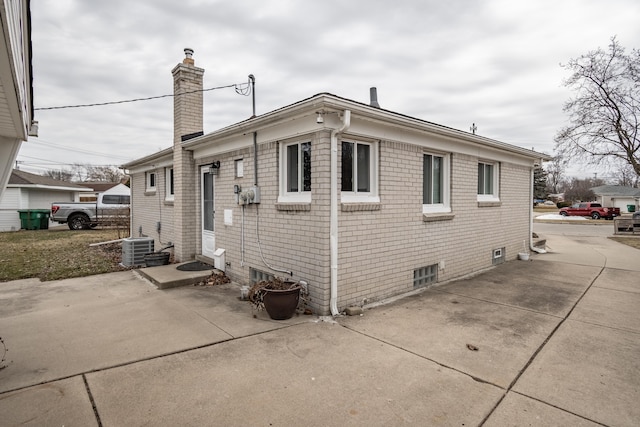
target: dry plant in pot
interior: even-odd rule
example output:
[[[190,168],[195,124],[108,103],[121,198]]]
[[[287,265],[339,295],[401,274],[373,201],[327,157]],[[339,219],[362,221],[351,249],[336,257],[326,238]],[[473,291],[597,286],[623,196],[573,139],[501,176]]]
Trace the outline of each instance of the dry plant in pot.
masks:
[[[300,301],[300,295],[303,290],[301,283],[289,279],[285,279],[274,277],[272,280],[256,282],[249,290],[248,297],[254,307],[259,310],[264,308],[272,319],[277,320],[285,320],[291,318],[295,312]]]

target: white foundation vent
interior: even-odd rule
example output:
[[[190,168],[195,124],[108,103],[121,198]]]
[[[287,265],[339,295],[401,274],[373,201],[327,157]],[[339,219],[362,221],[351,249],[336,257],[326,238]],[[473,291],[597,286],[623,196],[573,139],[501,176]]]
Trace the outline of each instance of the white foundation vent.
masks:
[[[493,250],[492,253],[492,265],[496,265],[504,263],[506,258],[505,257],[505,249],[503,246],[502,248],[498,248]]]

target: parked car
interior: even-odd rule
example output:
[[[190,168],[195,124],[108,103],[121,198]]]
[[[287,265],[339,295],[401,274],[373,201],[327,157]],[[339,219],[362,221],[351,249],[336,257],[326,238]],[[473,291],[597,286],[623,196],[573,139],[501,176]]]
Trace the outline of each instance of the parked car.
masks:
[[[97,202],[54,202],[51,207],[51,220],[63,224],[67,223],[70,230],[79,230],[94,227],[101,223],[113,223],[117,221],[128,222],[129,216],[130,196],[122,194],[108,194],[104,193],[99,195]]]
[[[612,219],[620,215],[620,208],[604,207],[599,203],[593,202],[582,202],[580,203],[576,203],[569,207],[560,208],[559,214],[565,216],[581,216],[590,217],[593,219],[601,219],[599,218]]]

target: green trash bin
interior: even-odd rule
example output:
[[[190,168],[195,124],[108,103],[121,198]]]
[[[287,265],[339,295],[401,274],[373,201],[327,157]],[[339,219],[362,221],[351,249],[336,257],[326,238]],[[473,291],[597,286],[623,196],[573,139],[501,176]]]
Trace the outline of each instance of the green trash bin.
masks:
[[[21,229],[29,230],[48,229],[49,221],[50,211],[46,209],[34,209],[30,210],[18,210],[20,216],[21,224]]]
[[[630,214],[631,213],[635,212],[635,205],[627,205],[627,210]]]

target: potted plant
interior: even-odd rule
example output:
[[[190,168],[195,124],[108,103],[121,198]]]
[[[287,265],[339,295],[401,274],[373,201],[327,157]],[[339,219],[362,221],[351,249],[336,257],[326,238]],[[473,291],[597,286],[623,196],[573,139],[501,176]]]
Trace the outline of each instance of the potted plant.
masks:
[[[260,281],[253,285],[249,291],[248,297],[255,308],[260,309],[264,308],[272,319],[277,320],[285,320],[291,318],[295,312],[298,306],[302,285],[298,282],[288,279],[284,279],[275,277],[268,281]]]

